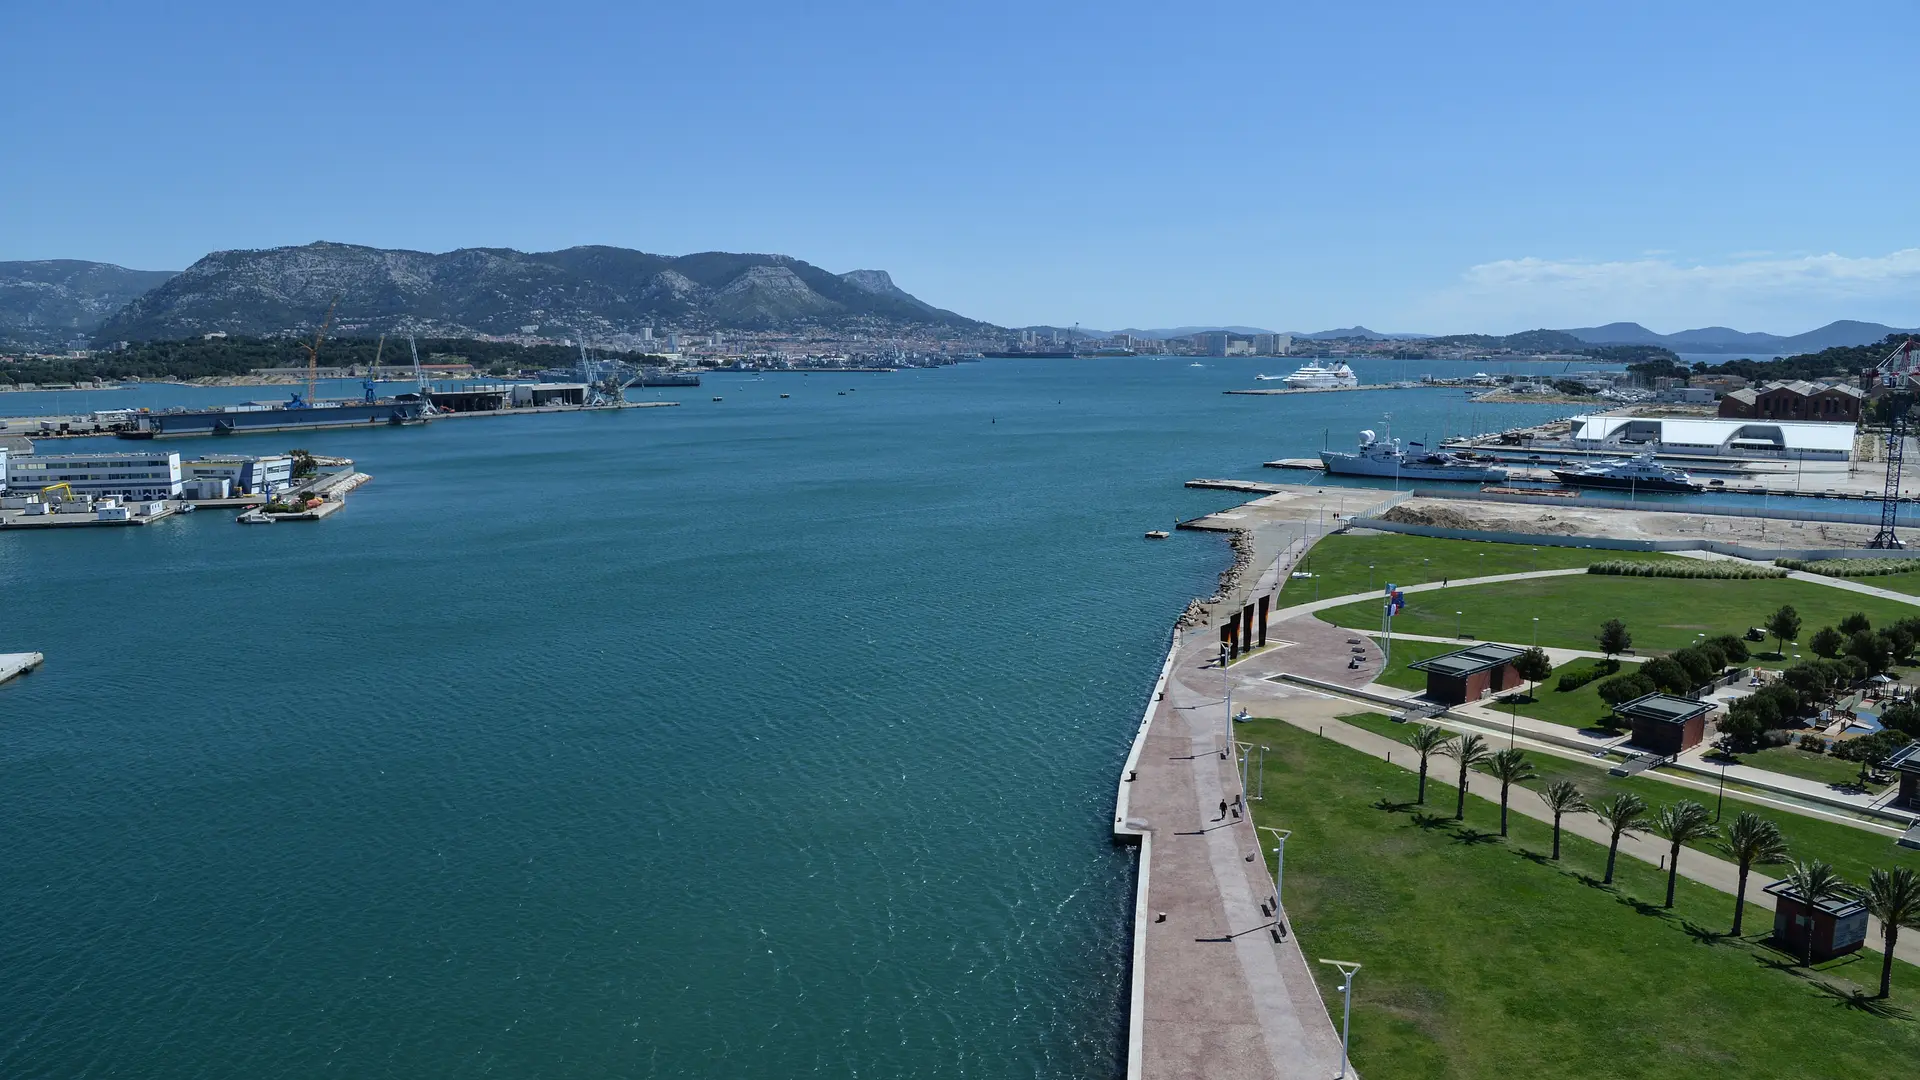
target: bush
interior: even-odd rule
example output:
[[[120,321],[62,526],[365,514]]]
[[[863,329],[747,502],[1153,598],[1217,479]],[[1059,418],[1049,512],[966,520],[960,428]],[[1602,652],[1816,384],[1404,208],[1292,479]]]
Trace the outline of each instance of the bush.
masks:
[[[1599,678],[1613,674],[1620,669],[1620,661],[1608,659],[1597,662],[1591,667],[1585,669],[1563,673],[1557,683],[1557,690],[1561,692],[1571,692]]]
[[[1727,665],[1736,665],[1745,664],[1750,658],[1751,654],[1746,642],[1736,635],[1724,634],[1708,638],[1707,642],[1719,649]]]
[[[1756,566],[1730,560],[1664,560],[1640,562],[1621,560],[1607,560],[1591,564],[1587,571],[1592,574],[1624,576],[1705,579],[1760,579],[1785,577],[1788,571],[1775,567]]]
[[[1818,656],[1830,659],[1838,656],[1846,644],[1845,636],[1832,627],[1825,627],[1813,635],[1808,643],[1810,650]]]
[[[1871,625],[1867,616],[1860,612],[1855,612],[1841,619],[1837,626],[1840,633],[1850,636],[1871,630]]]
[[[1900,702],[1886,708],[1880,715],[1880,721],[1886,729],[1898,731],[1910,737],[1920,737],[1920,708],[1909,702]]]
[[[1654,688],[1676,695],[1685,694],[1699,684],[1679,661],[1671,657],[1661,657],[1647,662],[1641,666],[1641,674],[1652,683]]]
[[[1838,741],[1832,748],[1832,755],[1841,760],[1860,762],[1875,766],[1905,746],[1909,740],[1902,734],[1890,731],[1883,731],[1851,739]]]
[[[1797,746],[1801,751],[1814,754],[1825,754],[1828,748],[1827,740],[1815,734],[1808,733],[1802,735],[1798,741]]]
[[[1652,693],[1658,688],[1653,681],[1640,671],[1615,676],[1600,683],[1597,689],[1597,694],[1608,706],[1616,706],[1624,702]]]
[[[1776,559],[1775,565],[1784,569],[1837,577],[1864,577],[1906,573],[1920,570],[1920,560],[1893,558],[1863,558],[1808,561],[1788,558]]]

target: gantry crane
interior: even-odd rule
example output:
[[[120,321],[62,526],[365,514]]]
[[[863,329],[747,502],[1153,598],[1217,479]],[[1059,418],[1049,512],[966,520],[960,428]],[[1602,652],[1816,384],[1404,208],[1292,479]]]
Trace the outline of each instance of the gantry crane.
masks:
[[[337,294],[331,303],[321,326],[317,331],[311,344],[302,342],[301,347],[308,353],[308,373],[306,383],[304,401],[296,395],[296,400],[290,407],[303,408],[312,407],[316,392],[318,351],[334,316],[340,298]]]
[[[1863,373],[1863,385],[1870,390],[1876,381],[1884,385],[1889,426],[1885,447],[1886,470],[1881,503],[1880,527],[1868,546],[1879,549],[1902,549],[1906,545],[1897,537],[1896,522],[1906,443],[1909,431],[1908,419],[1913,403],[1913,378],[1920,373],[1920,358],[1915,355],[1915,339],[1910,337],[1872,369]]]

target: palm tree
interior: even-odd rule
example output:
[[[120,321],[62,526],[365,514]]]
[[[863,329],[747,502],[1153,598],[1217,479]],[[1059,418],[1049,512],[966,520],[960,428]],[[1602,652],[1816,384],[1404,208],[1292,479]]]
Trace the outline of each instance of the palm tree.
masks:
[[[1882,922],[1884,943],[1882,972],[1878,997],[1885,999],[1890,996],[1893,960],[1899,927],[1904,926],[1920,930],[1920,873],[1909,867],[1900,867],[1893,870],[1872,869],[1865,897],[1869,911]]]
[[[1508,836],[1508,798],[1511,785],[1537,777],[1523,750],[1509,748],[1493,754],[1489,761],[1489,770],[1500,782],[1500,836]]]
[[[1445,748],[1452,742],[1453,736],[1437,725],[1421,724],[1412,731],[1406,741],[1420,757],[1418,803],[1423,805],[1428,776],[1429,760],[1434,753],[1445,753]]]
[[[1789,854],[1788,847],[1776,823],[1748,811],[1739,814],[1727,830],[1725,841],[1719,847],[1738,864],[1738,879],[1734,917],[1730,934],[1737,937],[1741,934],[1744,912],[1744,895],[1751,867],[1756,863],[1778,863],[1786,861]]]
[[[1488,760],[1491,755],[1484,738],[1477,734],[1467,734],[1443,747],[1440,752],[1457,760],[1459,764],[1457,791],[1456,820],[1464,820],[1464,803],[1469,787],[1469,772],[1472,767]]]
[[[1814,941],[1812,916],[1821,901],[1845,897],[1853,894],[1855,890],[1841,878],[1831,865],[1823,861],[1814,860],[1810,862],[1796,862],[1785,880],[1789,892],[1808,909],[1802,956],[1804,966],[1812,967]]]
[[[1561,821],[1563,814],[1583,812],[1589,808],[1584,794],[1578,786],[1571,781],[1562,779],[1549,784],[1542,792],[1542,799],[1553,815],[1553,842],[1552,857],[1555,861],[1560,858]]]
[[[1623,835],[1645,833],[1647,829],[1646,818],[1647,807],[1643,800],[1631,793],[1624,793],[1609,801],[1597,804],[1594,808],[1595,815],[1608,826],[1610,833],[1609,851],[1603,884],[1609,884],[1613,882],[1618,846]]]
[[[1710,812],[1702,805],[1689,799],[1664,807],[1653,818],[1653,831],[1671,843],[1667,886],[1664,907],[1673,907],[1677,876],[1677,863],[1682,846],[1689,842],[1711,839],[1719,835],[1719,830],[1712,822]]]

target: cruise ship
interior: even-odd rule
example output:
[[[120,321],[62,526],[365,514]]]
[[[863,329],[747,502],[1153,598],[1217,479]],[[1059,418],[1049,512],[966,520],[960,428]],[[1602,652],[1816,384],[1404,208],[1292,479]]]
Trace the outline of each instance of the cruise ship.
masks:
[[[1397,440],[1379,438],[1373,430],[1364,430],[1360,433],[1358,449],[1352,452],[1321,451],[1321,460],[1329,474],[1470,482],[1502,482],[1508,478],[1505,470],[1454,453],[1430,453],[1417,442],[1404,451]]]
[[[1553,475],[1566,486],[1636,491],[1687,493],[1698,492],[1704,489],[1685,472],[1658,464],[1652,450],[1646,450],[1628,459],[1600,463],[1575,470],[1554,470]]]
[[[1290,388],[1351,388],[1360,385],[1357,376],[1345,362],[1337,362],[1329,366],[1324,366],[1311,362],[1281,380]]]

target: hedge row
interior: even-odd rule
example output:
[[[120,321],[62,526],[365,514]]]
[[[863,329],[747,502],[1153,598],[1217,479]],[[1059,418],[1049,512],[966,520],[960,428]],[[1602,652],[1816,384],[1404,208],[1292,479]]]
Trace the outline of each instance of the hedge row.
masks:
[[[1782,558],[1776,560],[1776,565],[1791,570],[1837,577],[1865,577],[1907,573],[1920,570],[1920,560],[1884,558],[1856,558],[1817,560]]]
[[[1765,567],[1727,560],[1666,560],[1639,562],[1620,560],[1609,560],[1591,564],[1587,571],[1592,574],[1627,576],[1704,579],[1756,579],[1785,577],[1788,571],[1775,567]]]
[[[1557,682],[1557,691],[1564,692],[1575,690],[1596,679],[1614,674],[1619,670],[1620,662],[1612,659],[1605,659],[1588,668],[1563,674]]]

